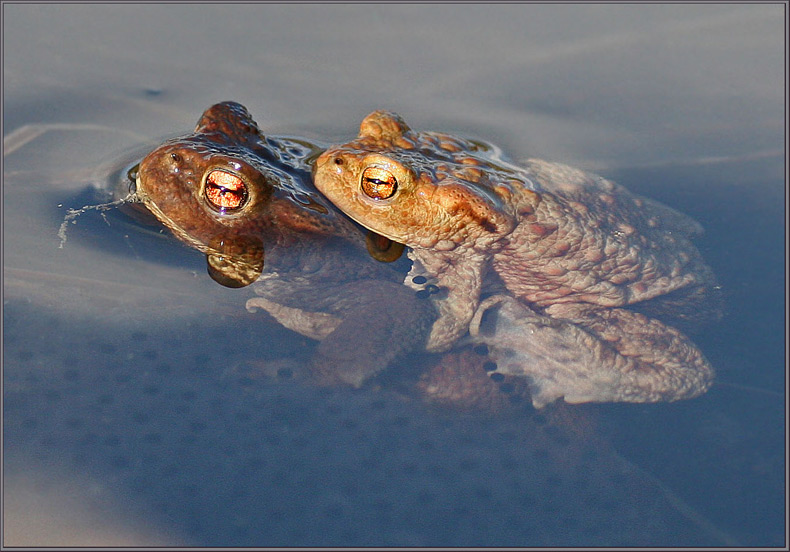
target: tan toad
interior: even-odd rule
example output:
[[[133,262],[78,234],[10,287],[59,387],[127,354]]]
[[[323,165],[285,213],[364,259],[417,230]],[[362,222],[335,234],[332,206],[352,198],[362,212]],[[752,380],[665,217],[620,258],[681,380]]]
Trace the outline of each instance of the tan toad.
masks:
[[[494,145],[439,133],[412,131],[398,115],[380,110],[363,119],[357,140],[328,149],[318,158],[314,172],[315,186],[340,209],[365,227],[410,247],[413,266],[405,282],[415,288],[429,287],[440,316],[433,326],[427,348],[434,351],[446,350],[469,330],[477,340],[488,344],[502,372],[527,376],[537,407],[563,395],[568,402],[619,400],[641,402],[688,398],[704,392],[712,382],[713,370],[697,347],[682,333],[656,319],[623,307],[637,308],[644,313],[671,313],[677,318],[698,318],[703,311],[717,312],[716,302],[708,299],[716,285],[714,276],[688,238],[702,231],[700,226],[688,217],[654,201],[633,194],[607,179],[564,165],[533,159],[517,165],[508,161]]]

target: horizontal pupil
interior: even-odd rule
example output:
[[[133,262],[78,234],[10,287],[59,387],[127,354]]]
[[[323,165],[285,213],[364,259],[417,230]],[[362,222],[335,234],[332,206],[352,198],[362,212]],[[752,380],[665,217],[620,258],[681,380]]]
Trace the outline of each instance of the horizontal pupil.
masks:
[[[219,190],[219,191],[222,195],[229,194],[239,195],[237,190],[232,190],[223,186],[218,186],[215,188]]]
[[[209,195],[214,195],[223,198],[229,196],[236,198],[242,198],[243,194],[239,190],[235,190],[222,186],[212,185],[209,192],[208,191]]]
[[[398,183],[395,177],[387,170],[369,167],[363,171],[360,183],[364,194],[375,200],[382,200],[391,198],[395,194],[398,187]]]

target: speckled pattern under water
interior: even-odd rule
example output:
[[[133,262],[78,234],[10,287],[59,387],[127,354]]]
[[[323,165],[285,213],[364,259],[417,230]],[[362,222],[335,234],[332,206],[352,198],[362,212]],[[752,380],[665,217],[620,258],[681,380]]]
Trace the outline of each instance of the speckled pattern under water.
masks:
[[[700,340],[729,379],[700,399],[677,404],[630,407],[604,405],[547,409],[537,414],[526,406],[501,417],[433,408],[394,389],[318,389],[293,381],[261,378],[240,368],[249,362],[304,362],[316,344],[243,309],[243,299],[209,281],[202,258],[170,239],[122,224],[117,214],[90,212],[70,228],[63,254],[75,259],[95,247],[104,255],[94,274],[70,275],[14,266],[5,268],[3,315],[4,433],[7,526],[17,528],[15,543],[64,544],[333,545],[511,546],[586,545],[723,545],[744,542],[776,543],[779,537],[762,529],[781,526],[782,468],[781,425],[765,422],[781,418],[781,403],[769,392],[758,402],[759,389],[729,385],[738,367],[710,344],[718,330]],[[57,252],[57,228],[64,211],[50,208],[48,247]],[[31,195],[11,196],[13,222],[29,210]],[[91,193],[67,199],[71,207],[93,202]],[[729,226],[724,218],[711,234],[724,241]],[[749,304],[770,307],[764,292],[751,295]],[[57,205],[57,196],[44,194],[48,205]],[[119,273],[131,280],[115,281]]]
[[[35,4],[3,4],[3,545],[214,545],[659,546],[786,546],[785,171],[785,6],[778,4],[494,4],[488,5],[278,4],[53,4],[43,11]],[[224,99],[244,103],[267,131],[339,142],[350,140],[358,120],[375,109],[394,110],[423,128],[471,135],[500,144],[515,157],[534,156],[588,169],[691,215],[706,228],[697,245],[721,281],[727,310],[721,323],[690,335],[718,372],[710,392],[694,400],[658,405],[585,405],[534,411],[525,406],[500,417],[437,408],[387,385],[354,391],[310,387],[294,380],[256,377],[250,362],[277,368],[309,360],[317,345],[244,308],[243,291],[218,287],[206,274],[205,259],[164,236],[123,224],[113,211],[84,213],[70,226],[62,249],[57,231],[67,210],[96,202],[89,188],[102,185],[132,147],[139,158],[169,136],[188,131],[202,109]]]
[[[179,529],[200,545],[267,546],[396,545],[449,546],[480,545],[552,545],[725,544],[717,530],[677,507],[678,498],[645,472],[621,457],[588,427],[562,422],[561,412],[529,413],[506,419],[438,411],[388,391],[323,390],[288,382],[268,382],[225,373],[219,367],[234,360],[233,356],[196,350],[201,335],[225,340],[231,321],[195,322],[179,329],[163,327],[98,328],[93,321],[42,314],[18,301],[5,306],[5,332],[9,341],[48,327],[54,337],[46,348],[6,350],[5,430],[6,470],[13,474],[31,465],[51,466],[101,482],[101,490],[88,500],[101,506],[103,497],[118,497],[152,519]],[[236,334],[236,341],[254,337]],[[162,340],[177,331],[179,338]]]

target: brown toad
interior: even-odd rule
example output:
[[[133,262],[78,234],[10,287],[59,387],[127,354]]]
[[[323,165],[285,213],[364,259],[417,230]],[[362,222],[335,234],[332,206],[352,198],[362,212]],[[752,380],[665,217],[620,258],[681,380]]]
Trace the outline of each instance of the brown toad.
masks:
[[[248,309],[263,308],[284,326],[320,341],[313,368],[320,381],[358,386],[381,370],[400,353],[422,349],[435,315],[431,303],[416,297],[414,290],[402,285],[405,272],[370,258],[371,239],[366,240],[365,231],[340,213],[313,188],[308,161],[322,151],[318,146],[297,138],[264,136],[243,105],[226,101],[206,109],[193,133],[164,142],[141,161],[136,180],[136,196],[177,238],[206,254],[211,277],[230,288],[251,285],[258,296],[247,302]]]
[[[667,311],[682,319],[717,310],[716,301],[707,301],[716,285],[714,276],[688,238],[702,231],[694,220],[657,202],[633,194],[609,180],[565,165],[532,159],[519,166],[507,160],[498,148],[486,143],[433,132],[413,132],[397,114],[378,110],[363,120],[357,140],[327,149],[318,159],[314,170],[315,186],[340,209],[363,226],[409,247],[413,266],[405,283],[414,287],[430,286],[440,317],[433,326],[427,348],[434,351],[446,350],[470,329],[474,338],[488,345],[502,372],[527,376],[537,407],[563,395],[568,402],[616,400],[642,402],[688,398],[706,391],[713,380],[713,370],[697,347],[681,332],[624,306],[634,307],[648,313]],[[493,311],[486,325],[482,314]]]

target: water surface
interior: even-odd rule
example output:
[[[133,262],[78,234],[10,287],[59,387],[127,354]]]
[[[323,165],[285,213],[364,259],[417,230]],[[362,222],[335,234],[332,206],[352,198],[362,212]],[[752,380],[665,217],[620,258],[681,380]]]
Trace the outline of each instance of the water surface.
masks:
[[[69,5],[4,5],[3,222],[4,544],[529,546],[534,545],[710,545],[775,546],[785,544],[785,483],[784,14],[783,5]],[[354,392],[262,383],[232,370],[242,362],[306,358],[315,344],[245,310],[238,291],[219,287],[206,276],[204,259],[157,231],[134,226],[113,213],[88,212],[71,225],[63,248],[57,232],[67,209],[83,206],[125,163],[169,135],[189,131],[205,107],[222,100],[241,101],[266,131],[301,134],[329,141],[353,137],[363,116],[375,108],[395,109],[415,128],[463,132],[500,144],[515,157],[542,157],[593,170],[692,215],[707,228],[698,245],[720,278],[727,300],[727,317],[693,336],[719,373],[711,392],[693,401],[654,405],[587,405],[569,409],[569,420],[527,411],[504,419],[437,411],[387,389]]]

